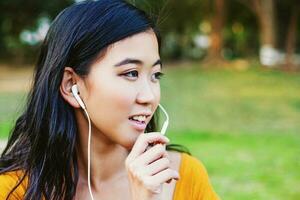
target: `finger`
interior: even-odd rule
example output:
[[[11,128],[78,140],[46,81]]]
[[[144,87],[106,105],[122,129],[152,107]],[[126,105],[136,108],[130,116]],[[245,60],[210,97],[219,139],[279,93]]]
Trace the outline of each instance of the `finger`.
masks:
[[[155,142],[151,143],[147,146],[145,151],[146,151],[150,149],[154,146],[158,144],[161,144],[165,146],[167,145],[164,143],[162,143],[158,141]]]
[[[170,179],[167,181],[165,182],[169,184],[170,182],[171,184],[172,179]]]
[[[130,161],[134,159],[138,156],[142,154],[146,149],[149,144],[155,142],[168,143],[169,141],[169,139],[158,132],[150,132],[152,133],[141,134],[137,139],[130,153],[127,158],[127,160],[131,160]]]
[[[179,180],[180,176],[179,178],[179,173],[176,171],[169,168],[168,168],[164,170],[148,178],[151,180],[149,181],[153,181],[153,184],[161,184],[166,182],[170,180],[171,179]]]
[[[165,148],[166,147],[160,144],[158,144],[156,145],[142,154],[136,158],[135,162],[139,163],[139,165],[144,166],[149,164],[157,160],[162,157],[165,153],[166,152]]]
[[[145,174],[146,174],[150,176],[154,175],[170,167],[170,163],[169,159],[165,158],[160,158],[162,159],[159,159],[145,167]]]

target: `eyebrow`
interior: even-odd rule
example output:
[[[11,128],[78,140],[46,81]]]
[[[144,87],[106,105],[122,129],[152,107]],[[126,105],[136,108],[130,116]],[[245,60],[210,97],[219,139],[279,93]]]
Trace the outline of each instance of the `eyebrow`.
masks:
[[[135,64],[142,65],[144,64],[143,61],[137,59],[127,58],[118,63],[113,66],[117,67],[128,64]],[[159,64],[162,68],[162,63],[160,59],[159,59],[151,66],[153,67]]]

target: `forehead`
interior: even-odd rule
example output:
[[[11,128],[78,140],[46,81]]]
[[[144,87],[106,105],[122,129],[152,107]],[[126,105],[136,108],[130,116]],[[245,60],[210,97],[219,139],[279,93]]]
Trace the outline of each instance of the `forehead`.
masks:
[[[122,59],[124,59],[124,57],[131,57],[140,59],[145,61],[146,62],[148,60],[152,62],[157,59],[159,58],[159,49],[156,35],[153,31],[149,32],[144,32],[136,34],[132,36],[128,37],[113,44],[108,48],[104,59],[108,59],[116,61]]]

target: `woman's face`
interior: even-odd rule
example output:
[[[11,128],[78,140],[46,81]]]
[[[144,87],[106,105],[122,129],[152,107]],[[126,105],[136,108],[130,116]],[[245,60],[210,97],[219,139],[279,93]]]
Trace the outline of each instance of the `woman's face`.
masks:
[[[97,137],[97,134],[101,134],[101,138],[105,137],[110,141],[117,143],[129,149],[132,147],[138,135],[144,132],[146,127],[153,115],[160,101],[160,93],[159,72],[161,72],[161,66],[156,35],[152,32],[144,32],[132,36],[115,43],[108,48],[104,57],[100,59],[92,65],[89,74],[84,80],[84,91],[79,91],[85,103],[93,125],[93,137]],[[140,123],[135,121],[130,118],[135,115],[141,115],[140,120],[146,122]],[[146,120],[144,117],[146,114]]]

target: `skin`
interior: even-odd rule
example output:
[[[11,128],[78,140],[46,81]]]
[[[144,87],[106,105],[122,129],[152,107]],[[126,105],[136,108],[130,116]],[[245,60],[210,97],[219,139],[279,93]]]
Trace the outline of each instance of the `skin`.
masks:
[[[158,106],[160,99],[160,85],[156,73],[161,71],[161,67],[157,39],[153,31],[147,31],[124,39],[115,43],[108,48],[104,56],[92,64],[90,72],[85,78],[80,77],[69,67],[65,68],[60,90],[63,97],[74,109],[79,131],[77,147],[78,156],[79,178],[75,199],[90,199],[87,184],[87,154],[88,132],[88,123],[83,111],[71,93],[71,85],[77,84],[80,95],[86,106],[92,123],[91,164],[91,182],[94,199],[152,199],[171,199],[176,181],[172,181],[171,184],[163,184],[173,179],[178,179],[178,170],[180,161],[179,154],[167,152],[164,146],[169,140],[159,133],[152,133],[144,134],[144,131],[138,131],[130,124],[129,116],[144,112],[150,112],[151,116],[145,120],[148,124]],[[140,61],[121,65],[121,61],[128,58]],[[153,142],[160,143],[149,149],[146,147]]]

